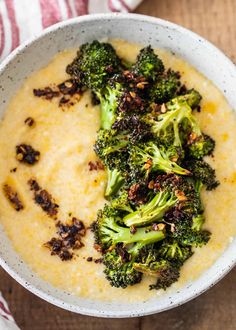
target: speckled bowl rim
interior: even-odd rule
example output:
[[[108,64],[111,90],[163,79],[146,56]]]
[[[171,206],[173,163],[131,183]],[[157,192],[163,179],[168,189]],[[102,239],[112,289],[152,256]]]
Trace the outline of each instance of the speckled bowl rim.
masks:
[[[213,286],[229,272],[236,265],[236,253],[234,258],[233,251],[229,251],[230,258],[221,265],[221,271],[219,271],[211,277],[211,280],[201,285],[198,291],[188,290],[184,297],[178,296],[180,297],[173,302],[169,302],[164,308],[158,308],[158,304],[153,304],[153,308],[144,308],[141,310],[132,312],[125,312],[117,311],[116,313],[102,310],[100,311],[76,305],[72,305],[45,292],[28,282],[9,266],[7,261],[0,257],[0,266],[12,277],[25,288],[46,301],[69,311],[91,316],[111,318],[116,318],[135,317],[148,315],[168,310],[181,305],[197,297]],[[183,27],[165,20],[144,15],[134,14],[129,14],[114,13],[110,14],[100,14],[86,15],[61,22],[46,29],[41,33],[35,36],[18,47],[4,60],[0,63],[0,72],[1,74],[11,62],[14,59],[27,47],[34,43],[37,39],[41,39],[58,29],[77,23],[81,23],[89,21],[106,19],[113,20],[127,19],[142,22],[147,22],[177,31],[191,38],[200,43],[203,48],[207,49],[220,57],[223,62],[234,72],[236,72],[236,67],[230,59],[221,51],[215,46],[199,35]]]

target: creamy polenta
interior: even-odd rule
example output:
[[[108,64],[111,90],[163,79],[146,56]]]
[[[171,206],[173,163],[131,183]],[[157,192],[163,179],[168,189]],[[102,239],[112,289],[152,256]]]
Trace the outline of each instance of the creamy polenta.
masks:
[[[97,210],[104,205],[104,188],[106,184],[106,174],[104,170],[91,171],[88,165],[90,161],[97,161],[93,148],[99,126],[99,107],[91,105],[91,95],[87,92],[73,105],[64,109],[58,106],[58,100],[54,99],[50,101],[35,97],[32,92],[34,88],[42,88],[48,85],[61,83],[67,78],[65,68],[73,59],[77,50],[69,50],[56,55],[49,64],[29,77],[11,101],[0,125],[0,185],[7,184],[15,189],[24,207],[19,213],[13,208],[0,188],[0,220],[15,249],[39,276],[53,285],[76,295],[95,299],[131,301],[146,300],[158,292],[148,291],[148,284],[153,283],[153,279],[145,277],[141,283],[125,289],[112,288],[104,276],[102,264],[87,261],[87,257],[100,258],[100,254],[93,247],[93,235],[88,229],[83,241],[85,246],[76,252],[72,260],[63,262],[56,256],[51,256],[49,251],[43,244],[55,236],[55,223],[34,201],[27,182],[31,177],[36,178],[40,185],[50,193],[59,206],[58,219],[64,223],[72,216],[82,219],[87,228],[96,218]],[[171,287],[172,290],[197,277],[206,269],[210,267],[227,246],[236,232],[236,206],[235,202],[236,190],[236,121],[235,116],[220,91],[208,80],[187,63],[170,53],[163,50],[157,50],[166,67],[180,72],[182,81],[189,88],[196,88],[203,96],[201,112],[196,114],[202,130],[213,137],[216,142],[214,158],[209,157],[208,161],[216,170],[216,174],[220,184],[216,190],[209,192],[203,191],[202,195],[206,218],[205,228],[211,231],[212,235],[208,244],[197,251],[182,267],[180,280]],[[21,143],[32,145],[40,154],[40,160],[31,167],[17,161],[14,148]],[[119,55],[129,61],[134,61],[140,47],[123,41],[116,40],[111,42]],[[32,126],[24,124],[27,117],[33,118],[34,122]]]

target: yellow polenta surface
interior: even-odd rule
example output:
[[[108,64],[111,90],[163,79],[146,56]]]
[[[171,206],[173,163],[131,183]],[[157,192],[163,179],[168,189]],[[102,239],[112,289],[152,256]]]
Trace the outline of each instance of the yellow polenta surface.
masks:
[[[97,259],[100,255],[93,249],[93,235],[88,231],[84,241],[86,246],[78,251],[78,256],[67,262],[63,262],[57,257],[51,256],[48,250],[41,245],[55,235],[54,221],[50,218],[34,203],[27,182],[31,177],[35,177],[41,186],[49,191],[60,206],[58,218],[63,222],[69,219],[69,213],[81,219],[88,225],[95,220],[97,211],[104,203],[103,193],[106,182],[105,171],[89,171],[88,162],[96,159],[93,147],[99,125],[99,108],[91,105],[89,92],[85,94],[78,103],[64,111],[58,107],[58,100],[47,101],[33,96],[32,90],[52,84],[58,84],[67,78],[65,68],[75,55],[75,50],[69,50],[59,54],[45,67],[28,78],[12,100],[0,125],[0,184],[7,182],[17,190],[25,206],[24,211],[16,212],[8,202],[0,188],[0,221],[16,250],[38,275],[55,286],[77,295],[95,299],[125,301],[145,300],[159,293],[148,290],[148,284],[155,281],[147,277],[139,284],[124,290],[110,287],[103,274],[103,265],[85,261],[90,255]],[[207,160],[216,170],[217,177],[222,184],[213,192],[203,192],[202,196],[205,207],[206,221],[205,227],[212,232],[212,238],[206,246],[196,250],[195,254],[186,263],[182,269],[180,281],[173,285],[171,290],[197,277],[214,262],[227,246],[236,232],[236,205],[235,201],[236,191],[236,123],[235,116],[223,96],[215,86],[187,63],[166,51],[157,50],[167,67],[180,71],[183,83],[189,88],[195,88],[203,95],[202,110],[197,116],[203,131],[213,137],[216,142],[215,157]],[[31,167],[18,163],[15,157],[15,146],[21,143],[30,144],[41,153],[40,161]],[[130,61],[134,61],[140,47],[116,40],[112,42],[120,56]],[[25,119],[30,116],[37,122],[33,128],[24,124]],[[15,173],[9,172],[13,167],[18,167]]]

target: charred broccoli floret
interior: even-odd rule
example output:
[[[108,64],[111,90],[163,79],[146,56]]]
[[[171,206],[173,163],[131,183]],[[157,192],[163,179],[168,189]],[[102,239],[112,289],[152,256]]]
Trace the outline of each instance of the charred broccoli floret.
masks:
[[[80,80],[84,86],[89,88],[94,91],[101,90],[105,87],[108,80],[111,76],[120,71],[121,61],[117,55],[115,50],[110,43],[101,43],[96,40],[91,43],[88,43],[81,45],[76,57],[72,63],[68,65],[66,70],[68,74],[75,78]]]
[[[160,241],[165,238],[164,230],[154,230],[150,227],[134,228],[133,229],[122,226],[118,224],[119,220],[119,212],[110,206],[106,205],[103,210],[99,212],[97,220],[93,227],[95,233],[96,243],[99,244],[104,252],[103,261],[105,267],[104,271],[108,280],[109,280],[112,286],[125,288],[129,285],[133,285],[141,281],[141,273],[134,268],[134,264],[137,259],[141,250],[146,246]]]
[[[160,248],[159,250],[159,254],[161,257],[166,259],[170,261],[174,261],[175,264],[181,266],[188,258],[192,256],[193,252],[192,253],[191,247],[187,246],[179,246],[181,245],[177,242],[173,240],[167,240],[162,243]]]
[[[149,46],[144,48],[143,48],[138,55],[137,59],[135,64],[133,65],[132,70],[136,75],[145,77],[147,79],[155,80],[157,76],[163,73],[164,71],[164,66],[162,60],[155,54],[153,49]]]
[[[194,229],[191,227],[192,221],[191,222],[187,219],[182,219],[182,221],[176,221],[174,225],[173,238],[180,244],[184,246],[190,246],[197,247],[205,245],[209,240],[210,238],[210,233],[206,230],[198,230]]]
[[[102,161],[104,164],[110,168],[114,168],[115,167],[119,169],[122,167],[122,163],[124,160],[125,150],[129,143],[127,135],[120,134],[116,134],[116,130],[106,130],[100,129],[98,133],[96,143],[95,141],[94,149],[97,155]]]
[[[194,136],[191,137],[188,146],[188,153],[190,157],[197,159],[202,159],[204,156],[211,155],[214,150],[215,146],[215,142],[212,138],[205,134],[200,135],[200,136],[193,138]]]
[[[119,287],[123,288],[134,285],[140,282],[142,278],[142,273],[136,270],[133,266],[133,261],[128,261],[131,256],[125,249],[118,248],[120,249],[114,249],[110,252],[106,253],[103,258],[103,262],[105,266],[104,272],[108,281],[110,282],[111,286],[119,288]]]
[[[109,197],[116,194],[124,182],[124,178],[121,173],[121,172],[116,169],[117,168],[111,169],[107,168],[107,184],[105,192],[105,197]]]
[[[160,104],[170,101],[175,95],[178,89],[180,83],[179,80],[179,76],[176,72],[169,70],[166,72],[159,76],[158,77],[152,87],[151,86],[150,95],[151,101],[155,103]]]
[[[157,221],[161,221],[166,211],[172,207],[177,201],[178,199],[177,198],[172,192],[168,191],[159,191],[148,203],[141,206],[135,211],[130,213],[124,217],[123,221],[126,226],[141,226],[152,223],[152,222]]]
[[[166,150],[161,146],[159,147],[153,142],[151,141],[145,144],[138,144],[133,147],[130,151],[130,164],[134,169],[138,167],[142,172],[147,173],[151,171],[162,171],[168,173],[173,172],[182,175],[188,175],[190,172],[186,169],[183,168],[173,161],[171,160],[172,156],[172,151]]]
[[[166,111],[160,115],[156,118],[150,115],[146,116],[145,120],[151,127],[152,132],[160,139],[162,143],[168,146],[173,145],[177,147],[182,147],[183,140],[182,133],[183,127],[183,123],[189,127],[190,126],[192,132],[197,136],[201,136],[201,132],[199,127],[194,116],[193,116],[191,107],[188,102],[192,103],[197,102],[196,100],[198,96],[191,92],[192,93],[177,97],[166,104]]]
[[[128,192],[124,189],[123,189],[119,191],[119,194],[114,197],[113,198],[111,201],[111,205],[114,209],[119,210],[125,212],[129,212],[127,213],[133,212],[128,195]]]
[[[193,109],[199,106],[199,105],[201,101],[202,97],[199,92],[194,89],[189,89],[191,90],[187,90],[184,95],[181,95],[177,98],[181,101],[186,101],[191,108]]]
[[[186,163],[187,168],[191,171],[195,180],[199,180],[205,185],[207,190],[212,190],[216,188],[219,184],[219,183],[216,179],[216,177],[215,170],[207,163],[203,160],[188,160]]]
[[[152,139],[152,134],[150,130],[150,126],[149,124],[144,122],[139,115],[135,114],[123,114],[123,115],[116,119],[116,120],[112,127],[114,129],[120,134],[127,134],[129,138],[129,140],[132,144],[136,144],[138,142],[143,142]]]

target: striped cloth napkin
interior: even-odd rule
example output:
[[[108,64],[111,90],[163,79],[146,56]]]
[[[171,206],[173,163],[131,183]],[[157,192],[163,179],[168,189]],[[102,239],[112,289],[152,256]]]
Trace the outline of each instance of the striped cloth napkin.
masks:
[[[37,34],[42,30],[47,27],[63,20],[82,15],[94,13],[117,12],[128,12],[134,10],[137,5],[141,3],[142,0],[0,0],[0,61],[4,58],[22,42]],[[8,308],[7,304],[0,293],[0,330],[19,330]]]

